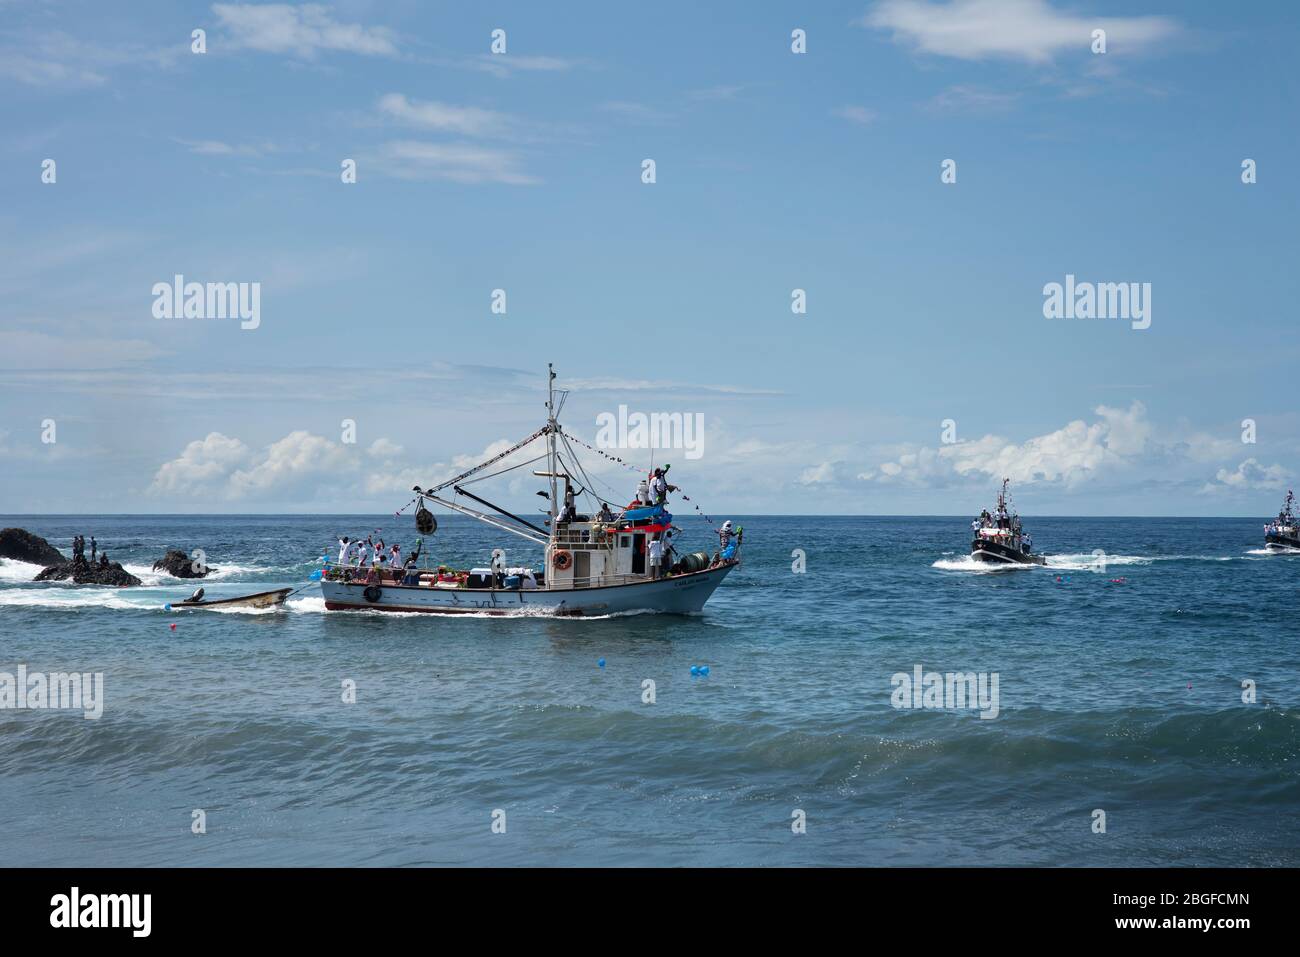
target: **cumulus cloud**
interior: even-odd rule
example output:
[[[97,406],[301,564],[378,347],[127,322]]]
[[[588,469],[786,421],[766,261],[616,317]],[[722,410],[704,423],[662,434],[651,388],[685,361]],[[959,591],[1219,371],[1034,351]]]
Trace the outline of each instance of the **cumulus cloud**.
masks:
[[[256,451],[240,440],[217,432],[188,444],[179,456],[159,466],[148,491],[159,499],[195,496],[252,504],[281,502],[294,498],[311,498],[346,487],[357,489],[369,497],[409,493],[413,485],[434,484],[502,452],[514,443],[504,439],[493,442],[480,452],[455,456],[448,462],[421,464],[408,461],[401,446],[386,437],[378,438],[364,450],[298,429]]]
[[[1201,492],[1209,494],[1230,491],[1279,490],[1285,487],[1290,478],[1290,473],[1279,465],[1263,466],[1256,458],[1250,457],[1238,464],[1235,469],[1222,468],[1216,471],[1214,480],[1205,484]]]
[[[206,491],[223,480],[234,469],[245,463],[252,453],[242,442],[218,432],[212,432],[203,439],[190,442],[177,458],[163,464],[158,470],[150,487],[151,493],[165,496],[187,494]]]
[[[926,0],[884,0],[860,21],[863,26],[890,31],[894,40],[924,53],[970,60],[1011,59],[1040,64],[1065,51],[1089,52],[1093,29],[1105,29],[1109,52],[1149,48],[1176,35],[1181,30],[1178,21],[1165,16],[1093,17],[1060,11],[1045,0],[951,0],[945,3]]]
[[[293,5],[287,4],[236,4],[216,3],[212,8],[222,26],[229,31],[233,45],[262,52],[287,54],[305,59],[313,59],[322,51],[334,51],[376,56],[395,56],[398,52],[392,32],[385,28],[337,22],[327,7],[316,4]]]
[[[1143,451],[1151,430],[1143,404],[1135,401],[1127,411],[1103,406],[1094,410],[1101,420],[1088,423],[1078,419],[1052,432],[1018,443],[988,434],[981,438],[903,454],[896,461],[884,463],[859,475],[865,481],[927,485],[956,477],[1009,478],[1018,483],[1045,481],[1073,485],[1107,465],[1118,465]]]

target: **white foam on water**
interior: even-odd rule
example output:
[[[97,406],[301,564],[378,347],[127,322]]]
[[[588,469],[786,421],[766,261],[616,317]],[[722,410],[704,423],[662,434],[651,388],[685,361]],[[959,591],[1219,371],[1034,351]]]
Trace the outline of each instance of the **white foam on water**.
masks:
[[[178,582],[194,582],[199,583],[226,580],[245,574],[259,574],[272,569],[259,566],[226,564],[214,565],[207,576],[200,579],[181,578],[170,574],[164,570],[154,570],[151,564],[123,563],[123,569],[141,580],[145,586],[167,585]]]
[[[979,561],[968,554],[958,558],[948,559],[940,559],[934,562],[931,567],[946,570],[980,573],[995,573],[1005,571],[1038,567],[1032,564],[1010,563],[1000,562],[996,563]]]
[[[1119,555],[1106,554],[1102,556],[1087,553],[1083,554],[1047,555],[1047,567],[1069,570],[1089,570],[1102,572],[1110,566],[1149,565],[1156,559],[1145,556]]]
[[[32,581],[39,572],[43,570],[43,566],[6,558],[0,558],[0,582],[28,583]]]
[[[1249,550],[1244,554],[1256,556],[1291,556],[1300,555],[1300,549],[1288,548],[1261,548]]]
[[[92,590],[84,586],[78,587],[68,588],[7,589],[0,592],[0,606],[23,607],[43,607],[55,609],[104,608],[122,610],[143,610],[162,607],[162,601],[155,596],[134,596],[137,600],[129,600],[123,597],[123,590],[99,588]]]

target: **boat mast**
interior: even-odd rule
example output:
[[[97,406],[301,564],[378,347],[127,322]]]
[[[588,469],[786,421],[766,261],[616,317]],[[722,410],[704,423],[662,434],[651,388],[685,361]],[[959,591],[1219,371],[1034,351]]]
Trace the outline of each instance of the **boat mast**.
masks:
[[[554,394],[554,388],[553,384],[555,377],[552,364],[548,363],[548,398],[547,402],[548,416],[547,446],[548,454],[548,469],[550,480],[550,522],[551,537],[554,538],[558,513],[557,489],[556,472],[556,438],[557,424],[555,415]]]

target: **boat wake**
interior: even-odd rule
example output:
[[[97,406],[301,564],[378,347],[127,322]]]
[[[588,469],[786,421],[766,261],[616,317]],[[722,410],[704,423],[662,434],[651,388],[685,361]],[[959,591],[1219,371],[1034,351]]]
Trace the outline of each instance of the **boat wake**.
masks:
[[[1112,567],[1152,565],[1159,562],[1180,561],[1228,562],[1236,560],[1236,556],[1185,555],[1153,556],[1077,553],[1073,554],[1046,555],[1046,568],[1059,570],[1103,572]],[[946,558],[933,562],[932,567],[947,570],[983,573],[1037,567],[1032,565],[980,562],[966,555],[953,558]],[[1246,554],[1274,554],[1269,551],[1261,549]],[[1292,554],[1300,554],[1299,549]]]
[[[957,558],[950,558],[940,559],[932,563],[932,567],[945,570],[979,573],[997,573],[1012,570],[1033,568],[1037,565],[1006,562],[985,562],[976,560],[970,555],[965,555]]]

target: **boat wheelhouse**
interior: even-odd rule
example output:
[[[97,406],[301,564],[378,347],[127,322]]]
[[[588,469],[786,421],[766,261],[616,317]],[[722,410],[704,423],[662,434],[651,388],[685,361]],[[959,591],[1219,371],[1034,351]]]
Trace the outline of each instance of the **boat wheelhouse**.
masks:
[[[977,520],[972,522],[973,539],[971,547],[971,555],[974,560],[989,563],[1046,565],[1045,557],[1032,552],[1030,536],[1024,530],[1010,498],[1009,487],[1009,478],[1004,478],[997,500],[994,514],[985,509]]]
[[[327,562],[320,583],[327,610],[367,610],[453,614],[526,615],[603,615],[636,612],[699,613],[715,589],[739,563],[740,531],[733,537],[727,522],[716,554],[700,551],[674,557],[671,534],[676,530],[664,501],[640,500],[617,512],[603,513],[603,504],[591,491],[592,484],[574,447],[592,448],[564,431],[558,419],[568,392],[554,388],[555,373],[548,364],[548,422],[537,432],[491,459],[431,488],[414,487],[416,531],[430,535],[438,526],[426,504],[435,504],[471,517],[543,547],[543,568],[507,567],[502,549],[494,550],[492,564],[456,573],[447,567],[391,569],[367,568],[344,561]],[[543,526],[498,507],[465,486],[541,460],[546,466],[531,473],[548,481],[548,513]],[[538,441],[545,441],[545,453],[508,467],[505,460]],[[602,509],[579,514],[576,506],[579,493]],[[487,511],[463,503],[466,498]]]

